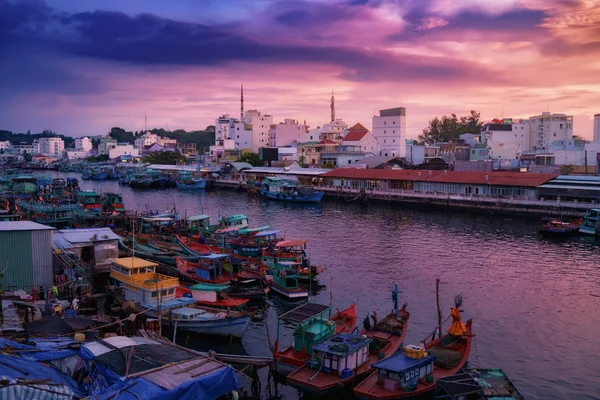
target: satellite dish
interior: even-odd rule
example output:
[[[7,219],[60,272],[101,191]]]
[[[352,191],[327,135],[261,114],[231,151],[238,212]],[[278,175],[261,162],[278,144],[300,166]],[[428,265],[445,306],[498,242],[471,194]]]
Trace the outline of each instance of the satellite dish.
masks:
[[[463,302],[462,296],[459,294],[460,295],[456,295],[454,299],[455,306],[458,308],[462,306]]]

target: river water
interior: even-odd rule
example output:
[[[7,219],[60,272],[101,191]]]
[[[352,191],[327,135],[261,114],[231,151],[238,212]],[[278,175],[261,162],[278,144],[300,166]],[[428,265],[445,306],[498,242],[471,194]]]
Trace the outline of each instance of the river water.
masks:
[[[343,309],[355,300],[360,321],[370,311],[389,299],[393,283],[397,281],[402,291],[400,303],[407,302],[410,315],[406,344],[416,344],[433,330],[436,324],[435,279],[441,278],[440,295],[444,317],[448,316],[455,294],[463,295],[463,319],[473,318],[473,329],[476,335],[469,362],[471,366],[503,369],[528,399],[599,399],[600,393],[600,249],[594,237],[577,237],[560,241],[541,238],[536,234],[536,221],[502,217],[491,217],[405,209],[400,205],[370,205],[366,208],[337,202],[325,202],[321,205],[296,206],[262,199],[248,194],[225,190],[201,193],[185,193],[175,189],[155,190],[136,190],[110,182],[82,181],[81,188],[122,193],[127,210],[150,208],[164,211],[176,205],[179,212],[188,216],[203,213],[211,215],[247,214],[251,226],[267,225],[284,230],[286,238],[304,238],[309,240],[308,251],[312,264],[327,266],[327,270],[319,278],[321,286],[312,300],[325,304],[329,302],[329,288],[332,283],[334,307]],[[270,356],[265,322],[274,342],[278,315],[294,307],[279,299],[271,299],[266,321],[261,315],[255,318],[237,349],[251,355]],[[209,348],[215,345],[198,337],[190,339],[190,346]],[[278,386],[287,400],[299,397],[295,389]],[[291,329],[282,329],[281,344],[291,343]],[[391,300],[377,310],[380,316],[388,313],[391,307]],[[263,378],[263,393],[267,383]],[[68,174],[53,173],[64,177]]]

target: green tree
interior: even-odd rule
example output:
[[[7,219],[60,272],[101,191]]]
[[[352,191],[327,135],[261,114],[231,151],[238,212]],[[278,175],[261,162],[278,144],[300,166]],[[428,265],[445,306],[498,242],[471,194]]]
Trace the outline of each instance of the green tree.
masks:
[[[432,144],[436,142],[446,142],[450,139],[458,138],[462,134],[467,133],[480,134],[483,125],[480,119],[480,113],[472,109],[469,115],[459,117],[455,114],[448,116],[445,115],[440,118],[437,117],[429,121],[429,125],[418,138],[419,142],[422,144]]]
[[[143,161],[147,163],[155,164],[174,165],[184,164],[186,158],[177,151],[160,151],[158,152],[151,153],[144,157],[143,156]]]
[[[560,169],[560,174],[563,175],[568,175],[572,174],[574,170],[574,166],[572,165],[562,165]]]
[[[304,155],[303,155],[298,158],[298,162],[300,166],[300,167],[304,168],[308,168],[309,167],[307,163],[306,165],[306,159]]]
[[[260,160],[258,154],[250,152],[244,152],[246,153],[242,153],[238,160],[240,162],[246,162],[252,165],[253,166],[263,166],[264,162]]]
[[[32,155],[24,150],[22,153],[22,155],[24,159],[25,162],[31,162],[32,160]]]
[[[323,168],[330,169],[335,169],[335,166],[331,160],[327,161],[323,166]]]
[[[110,131],[109,136],[112,138],[117,140],[117,142],[121,142],[134,143],[135,141],[135,137],[132,131],[125,131],[125,130],[119,127],[113,127]]]

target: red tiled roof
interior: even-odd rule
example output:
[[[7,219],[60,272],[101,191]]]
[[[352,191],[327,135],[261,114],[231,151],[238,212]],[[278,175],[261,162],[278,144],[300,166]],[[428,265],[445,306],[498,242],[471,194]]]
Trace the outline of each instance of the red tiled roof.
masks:
[[[327,139],[320,141],[319,144],[338,144],[334,141],[329,139]]]
[[[362,140],[364,136],[368,133],[368,130],[356,130],[354,131],[350,130],[348,134],[344,137],[343,141],[358,141]]]
[[[367,131],[367,128],[362,125],[363,124],[358,123],[347,130],[352,131]]]
[[[514,186],[536,187],[541,185],[558,176],[558,174],[533,173],[527,172],[523,173],[519,172],[460,172],[450,171],[446,172],[440,171],[431,171],[423,170],[421,171],[413,170],[357,169],[345,168],[347,169],[335,169],[320,176],[324,177],[350,179],[393,180],[401,181],[405,180],[450,183],[475,184],[482,184]]]

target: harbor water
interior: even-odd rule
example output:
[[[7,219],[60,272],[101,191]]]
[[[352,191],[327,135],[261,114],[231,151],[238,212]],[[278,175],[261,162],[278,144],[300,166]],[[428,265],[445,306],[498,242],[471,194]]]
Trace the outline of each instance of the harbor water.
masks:
[[[598,338],[600,322],[600,242],[592,237],[576,237],[565,240],[552,240],[539,237],[536,232],[536,221],[513,218],[408,210],[399,205],[370,205],[366,207],[336,202],[326,202],[321,205],[296,206],[262,199],[246,193],[226,190],[200,193],[180,192],[175,189],[153,190],[136,190],[111,182],[81,181],[81,188],[123,193],[126,209],[155,209],[161,212],[176,207],[183,217],[204,213],[215,216],[242,213],[248,215],[251,226],[267,225],[284,231],[286,238],[304,238],[309,240],[308,251],[312,264],[326,266],[327,270],[321,276],[313,301],[328,304],[332,287],[334,308],[344,309],[352,302],[356,302],[360,324],[367,313],[375,308],[381,317],[391,310],[391,290],[394,282],[398,283],[402,291],[400,303],[407,302],[410,315],[406,344],[416,344],[433,331],[437,322],[435,279],[441,278],[440,297],[444,318],[449,314],[455,294],[463,295],[463,318],[473,318],[473,328],[476,335],[469,362],[472,367],[502,368],[528,399],[598,399],[600,395],[600,342]],[[266,320],[262,314],[255,316],[238,349],[248,355],[270,356],[265,323],[274,342],[278,315],[295,306],[272,297]],[[291,344],[291,329],[281,329],[281,345]],[[192,343],[207,340],[195,337],[188,340],[191,347],[204,348],[211,347],[211,343]],[[298,396],[296,390],[279,387],[288,400]],[[53,173],[63,177],[76,174]]]

